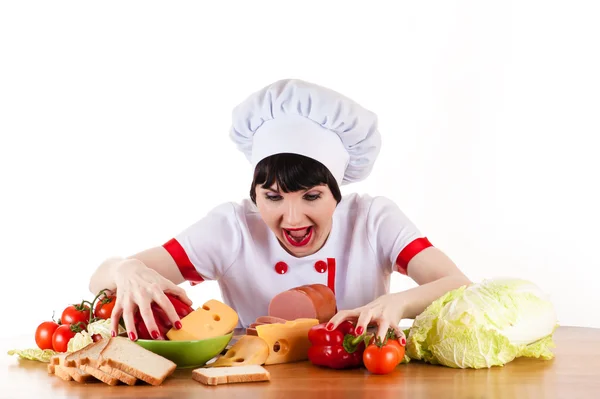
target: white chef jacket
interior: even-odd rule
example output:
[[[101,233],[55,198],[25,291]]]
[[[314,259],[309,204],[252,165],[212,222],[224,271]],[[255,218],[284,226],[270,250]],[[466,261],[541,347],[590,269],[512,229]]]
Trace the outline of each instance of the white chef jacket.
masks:
[[[338,310],[351,309],[362,306],[389,292],[390,274],[395,271],[406,274],[406,266],[413,256],[431,245],[428,240],[393,202],[384,197],[373,197],[366,195],[352,194],[344,197],[337,206],[333,215],[332,230],[324,246],[314,254],[300,258],[290,255],[280,244],[277,238],[262,219],[255,204],[248,199],[238,203],[226,203],[216,207],[201,219],[164,244],[186,279],[194,284],[206,280],[217,280],[225,303],[235,309],[239,316],[239,327],[248,327],[257,317],[267,315],[269,302],[276,295],[286,290],[303,285],[319,283],[326,285],[334,291]]]

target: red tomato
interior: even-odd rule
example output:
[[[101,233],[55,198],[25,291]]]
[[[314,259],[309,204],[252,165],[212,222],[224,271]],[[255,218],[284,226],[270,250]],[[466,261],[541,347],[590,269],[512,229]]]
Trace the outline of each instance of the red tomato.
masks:
[[[403,359],[405,354],[405,347],[401,345],[399,341],[396,339],[388,339],[387,344],[397,349],[398,355],[398,359],[399,364]]]
[[[392,344],[387,343],[381,347],[375,344],[370,344],[365,350],[363,354],[363,362],[368,371],[374,374],[387,374],[393,371],[402,359],[398,357],[398,349]]]
[[[116,296],[107,296],[97,302],[94,311],[94,316],[98,318],[104,319],[108,319],[111,317],[113,309],[115,305],[116,301]]]
[[[57,328],[53,335],[52,340],[53,347],[54,351],[59,352],[66,352],[68,347],[68,343],[76,334],[80,329],[73,325],[67,324],[63,324]]]
[[[90,316],[90,308],[86,305],[82,306],[78,304],[74,305],[71,305],[64,309],[61,318],[61,324],[71,324],[75,325],[79,322],[83,323],[80,327],[85,328],[89,322]]]
[[[56,330],[59,326],[56,322],[51,321],[47,321],[42,323],[37,327],[35,335],[35,341],[39,348],[43,350],[46,349],[53,349],[53,335]]]

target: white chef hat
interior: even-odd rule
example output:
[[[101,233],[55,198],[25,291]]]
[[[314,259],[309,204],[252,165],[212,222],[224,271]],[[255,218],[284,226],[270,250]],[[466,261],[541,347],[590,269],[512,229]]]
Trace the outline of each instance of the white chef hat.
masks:
[[[251,95],[234,109],[232,115],[233,122],[230,132],[230,137],[254,167],[264,158],[278,153],[291,153],[303,155],[316,160],[326,166],[340,185],[360,181],[368,176],[379,153],[381,144],[377,116],[348,98],[332,90],[303,81],[294,79],[279,80]]]

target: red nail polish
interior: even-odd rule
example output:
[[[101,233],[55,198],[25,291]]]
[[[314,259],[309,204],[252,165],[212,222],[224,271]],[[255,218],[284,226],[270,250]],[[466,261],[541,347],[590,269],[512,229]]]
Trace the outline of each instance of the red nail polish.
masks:
[[[153,339],[155,339],[155,340],[159,338],[159,334],[158,331],[152,331],[151,336],[152,334]]]
[[[131,332],[130,331],[129,336],[132,341],[135,341],[136,340],[136,336],[135,333]]]
[[[111,332],[111,336],[114,337],[116,337],[116,333],[113,329]]]
[[[333,325],[332,323],[329,323],[326,325],[326,329],[330,331],[333,329]]]
[[[404,346],[406,345],[406,340],[407,339],[403,338],[401,340],[401,345]]]
[[[361,335],[363,333],[363,329],[364,330],[362,326],[360,326],[356,329],[356,333],[359,335]]]
[[[182,328],[182,323],[180,321],[176,321],[174,325],[175,325],[175,328],[179,330],[180,329]]]

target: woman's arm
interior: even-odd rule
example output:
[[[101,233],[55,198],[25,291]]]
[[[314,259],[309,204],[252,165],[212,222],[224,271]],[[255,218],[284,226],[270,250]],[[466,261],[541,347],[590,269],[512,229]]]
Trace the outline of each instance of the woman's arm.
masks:
[[[153,302],[163,309],[172,324],[178,329],[180,320],[172,304],[164,293],[170,293],[177,296],[188,305],[192,304],[184,289],[177,285],[185,280],[171,255],[162,247],[154,247],[125,259],[121,258],[114,258],[108,259],[99,266],[90,279],[89,289],[95,294],[106,288],[117,293],[117,299],[111,315],[111,328],[114,335],[118,329],[118,323],[122,315],[126,329],[131,339],[136,341],[137,337],[134,320],[134,314],[138,309],[146,326],[155,339],[164,338],[160,337],[151,307]]]
[[[470,284],[469,280],[443,252],[434,247],[429,247],[415,255],[408,264],[408,275],[417,282],[419,286],[403,292],[388,294],[382,296],[364,306],[350,310],[344,310],[337,313],[328,323],[328,329],[335,329],[343,320],[356,320],[356,330],[359,335],[364,331],[370,323],[375,322],[379,325],[377,334],[382,340],[385,336],[389,327],[393,329],[400,338],[404,335],[399,326],[400,321],[405,318],[414,318],[421,313],[434,301],[446,293],[461,286]]]
[[[159,274],[177,285],[185,281],[174,260],[164,247],[160,246],[143,251],[127,258],[110,258],[103,262],[96,270],[90,279],[89,288],[91,292],[95,295],[103,289],[108,289],[114,291],[116,287],[115,281],[115,277],[118,270],[128,266],[128,264],[141,262],[145,266],[154,270]]]
[[[450,258],[437,248],[433,247],[429,247],[417,254],[413,258],[408,264],[408,276],[420,285],[419,286],[402,292],[392,294],[398,302],[402,303],[402,318],[414,318],[421,313],[434,301],[446,293],[461,286],[471,284],[471,282],[459,269]]]

